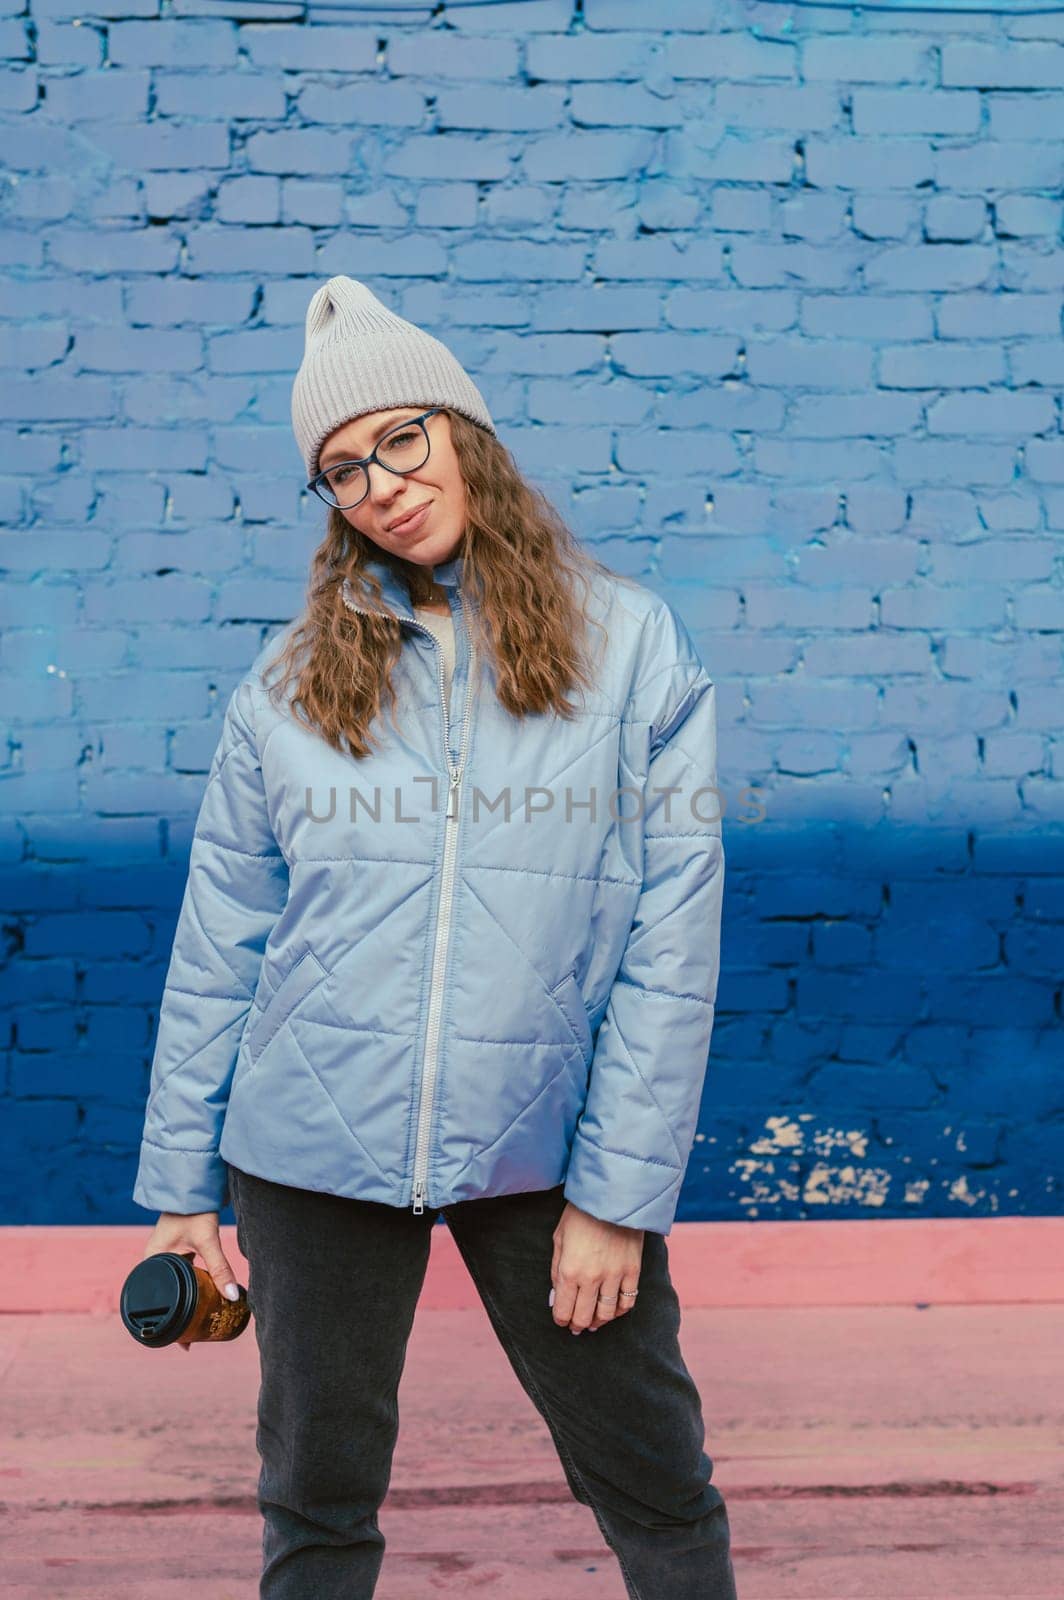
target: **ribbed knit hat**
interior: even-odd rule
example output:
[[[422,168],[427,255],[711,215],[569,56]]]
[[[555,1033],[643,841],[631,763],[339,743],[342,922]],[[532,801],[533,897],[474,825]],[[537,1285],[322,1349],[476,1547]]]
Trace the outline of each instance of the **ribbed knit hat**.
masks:
[[[293,385],[291,407],[294,433],[310,479],[317,473],[320,450],[326,438],[342,424],[368,412],[411,405],[443,405],[459,411],[494,434],[496,429],[480,392],[450,350],[441,341],[386,308],[364,283],[342,275],[332,277],[312,296],[306,315],[304,356]]]

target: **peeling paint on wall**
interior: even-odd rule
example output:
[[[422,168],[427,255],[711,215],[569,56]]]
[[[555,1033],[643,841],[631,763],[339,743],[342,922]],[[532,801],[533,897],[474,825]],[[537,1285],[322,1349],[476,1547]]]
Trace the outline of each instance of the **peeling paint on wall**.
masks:
[[[800,1150],[804,1147],[802,1131],[796,1122],[782,1116],[771,1116],[766,1119],[766,1126],[769,1132],[750,1146],[753,1153],[769,1155],[788,1149]]]
[[[770,1115],[764,1119],[762,1131],[749,1141],[746,1154],[735,1159],[728,1168],[739,1184],[731,1193],[746,1217],[753,1218],[783,1211],[793,1216],[795,1206],[820,1213],[827,1207],[859,1211],[924,1207],[929,1197],[942,1196],[948,1206],[994,1213],[999,1209],[999,1196],[988,1186],[974,1186],[967,1173],[902,1178],[883,1165],[863,1162],[870,1149],[892,1142],[864,1129],[835,1125],[815,1126],[815,1112]],[[939,1130],[942,1141],[962,1155],[967,1147],[962,1133],[949,1123]],[[846,1152],[853,1160],[831,1161],[833,1152]],[[923,1154],[928,1166],[938,1165],[938,1156]],[[913,1155],[904,1151],[898,1160],[911,1164]]]
[[[816,1166],[808,1176],[803,1192],[803,1199],[806,1203],[820,1205],[856,1202],[867,1207],[881,1207],[886,1201],[890,1185],[890,1174],[883,1168],[860,1169],[854,1166],[830,1167],[821,1163]]]

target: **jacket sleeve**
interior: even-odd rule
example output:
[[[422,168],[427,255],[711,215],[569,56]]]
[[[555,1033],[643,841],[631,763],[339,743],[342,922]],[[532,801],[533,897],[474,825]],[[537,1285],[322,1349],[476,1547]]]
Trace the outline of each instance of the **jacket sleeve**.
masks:
[[[653,642],[644,676],[632,694],[632,717],[645,729],[644,873],[634,918],[596,1040],[585,1106],[576,1129],[563,1193],[574,1205],[603,1220],[669,1234],[694,1137],[708,1059],[719,970],[721,913],[724,872],[720,799],[717,793],[715,689],[681,620],[667,605],[651,623]]]
[[[254,725],[252,682],[246,678],[231,695],[196,821],[188,873],[163,992],[133,1200],[147,1209],[185,1214],[220,1209],[229,1201],[227,1171],[218,1147],[242,1031],[253,997],[266,942],[288,899],[288,869],[269,822]]]

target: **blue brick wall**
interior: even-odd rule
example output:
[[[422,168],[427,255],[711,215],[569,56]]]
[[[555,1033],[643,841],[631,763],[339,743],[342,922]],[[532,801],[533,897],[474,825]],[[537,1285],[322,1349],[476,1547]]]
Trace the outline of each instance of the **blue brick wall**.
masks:
[[[888,11],[695,0],[550,0],[394,14],[230,0],[0,0],[0,373],[0,666],[6,739],[0,753],[0,874],[3,900],[0,1221],[144,1221],[130,1198],[156,1018],[194,819],[226,697],[268,632],[297,609],[321,510],[305,503],[287,409],[309,293],[330,273],[365,277],[389,304],[445,339],[481,384],[505,440],[586,541],[679,605],[719,685],[729,867],[719,1024],[680,1218],[1059,1212],[1063,1107],[1060,991],[1064,912],[1062,297],[1064,16]]]

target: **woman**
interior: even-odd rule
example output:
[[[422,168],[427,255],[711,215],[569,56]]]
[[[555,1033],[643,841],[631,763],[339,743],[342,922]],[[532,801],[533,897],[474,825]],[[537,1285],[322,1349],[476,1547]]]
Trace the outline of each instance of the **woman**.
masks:
[[[706,1454],[700,1399],[677,1344],[680,1316],[665,1247],[693,1139],[713,1020],[723,866],[715,777],[714,690],[684,626],[665,602],[585,555],[544,497],[523,481],[469,376],[443,344],[389,311],[359,282],[335,276],[311,299],[291,415],[312,488],[330,507],[303,614],[267,643],[231,697],[201,806],[163,1000],[134,1199],[161,1213],[144,1252],[195,1250],[225,1293],[235,1278],[218,1241],[218,1211],[232,1198],[262,1363],[258,1435],[264,1597],[360,1600],[373,1594],[386,1543],[377,1523],[397,1431],[396,1391],[436,1218],[446,1218],[516,1375],[547,1422],[574,1497],[590,1507],[637,1600],[733,1600],[727,1515]],[[583,1331],[606,1331],[608,1339],[574,1349]]]

